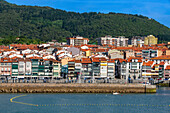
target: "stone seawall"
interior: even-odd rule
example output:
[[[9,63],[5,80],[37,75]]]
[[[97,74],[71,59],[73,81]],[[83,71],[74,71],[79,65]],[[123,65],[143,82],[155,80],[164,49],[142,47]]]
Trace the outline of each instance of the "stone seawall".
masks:
[[[154,85],[146,85],[146,87],[145,89],[145,85],[141,84],[64,84],[40,83],[5,83],[1,83],[0,86],[0,93],[111,93],[115,92],[122,93],[156,93],[156,86]]]

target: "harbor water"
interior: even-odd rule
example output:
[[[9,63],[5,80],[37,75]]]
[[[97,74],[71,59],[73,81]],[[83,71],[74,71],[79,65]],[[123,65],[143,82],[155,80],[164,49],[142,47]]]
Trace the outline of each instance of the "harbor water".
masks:
[[[85,94],[69,93],[65,94],[61,93],[55,94],[0,94],[0,113],[152,113],[150,112],[157,113],[170,113],[170,88],[162,88],[164,87],[157,89],[157,93],[151,94],[120,94],[116,95],[110,94],[88,94],[90,93]]]

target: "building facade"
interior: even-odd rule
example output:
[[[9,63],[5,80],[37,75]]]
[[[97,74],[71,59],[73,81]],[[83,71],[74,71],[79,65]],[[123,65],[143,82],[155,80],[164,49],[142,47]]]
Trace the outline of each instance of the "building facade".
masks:
[[[87,45],[89,41],[89,39],[88,38],[84,38],[80,36],[75,36],[77,37],[71,37],[67,38],[67,44],[69,45],[76,46]]]
[[[145,37],[144,41],[144,45],[153,45],[157,44],[158,40],[158,38],[156,38],[156,37],[152,35],[147,35],[149,36]]]

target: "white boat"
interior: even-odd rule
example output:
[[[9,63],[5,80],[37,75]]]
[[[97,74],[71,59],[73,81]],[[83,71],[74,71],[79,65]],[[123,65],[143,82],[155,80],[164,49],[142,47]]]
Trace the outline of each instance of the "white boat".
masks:
[[[113,94],[113,95],[117,95],[120,94],[116,92],[114,93]]]

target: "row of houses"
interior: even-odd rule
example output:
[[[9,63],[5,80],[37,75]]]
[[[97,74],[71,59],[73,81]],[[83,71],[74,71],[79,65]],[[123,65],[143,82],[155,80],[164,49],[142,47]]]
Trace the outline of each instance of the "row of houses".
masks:
[[[59,61],[52,59],[43,59],[42,57],[38,57],[34,56],[35,57],[25,58],[1,58],[0,63],[0,72],[1,76],[7,77],[18,78],[45,78],[43,77],[52,78],[60,78],[77,79],[78,77],[89,78],[106,78],[115,79],[115,78],[127,80],[130,78],[131,79],[151,79],[149,78],[157,79],[162,78],[169,79],[170,77],[170,56],[165,56],[154,58],[150,60],[145,60],[145,61],[141,58],[131,57],[127,59],[123,59],[119,58],[115,59],[97,58],[96,57],[90,58],[74,59],[69,60],[67,64],[63,65],[62,65],[61,61]]]
[[[61,66],[59,61],[52,59],[44,59],[40,57],[30,57],[29,59],[25,58],[17,58],[19,59],[13,58],[1,58],[0,63],[0,72],[1,76],[17,78],[22,78],[39,77],[60,77],[60,70]]]

